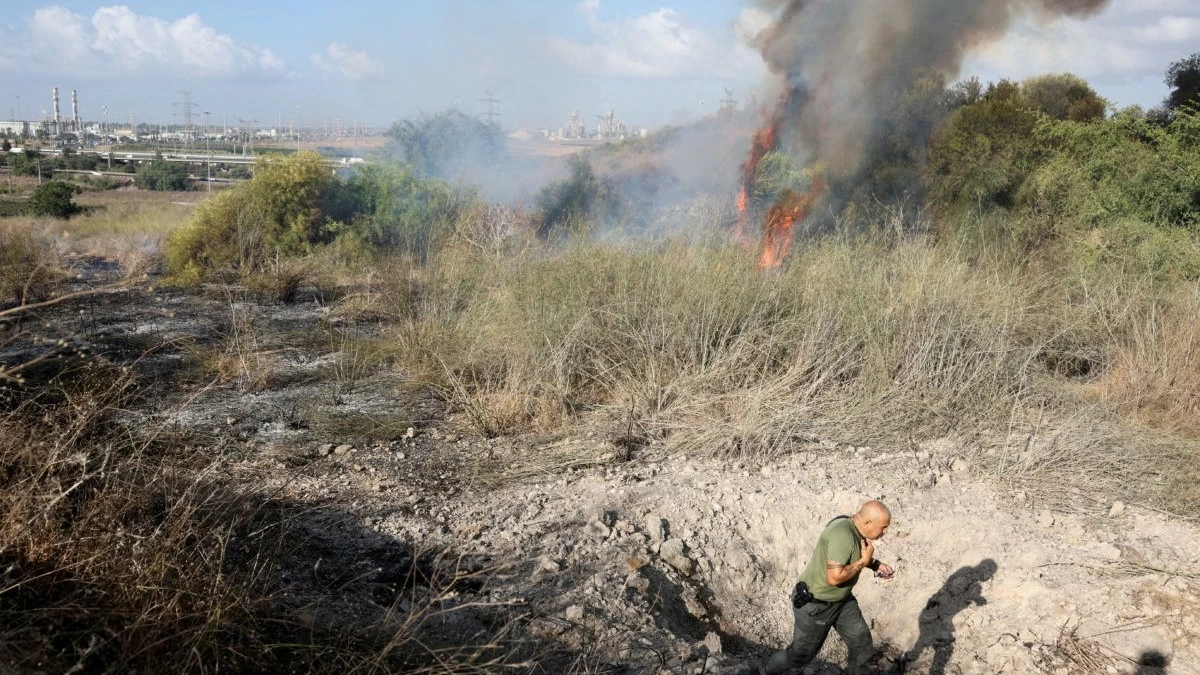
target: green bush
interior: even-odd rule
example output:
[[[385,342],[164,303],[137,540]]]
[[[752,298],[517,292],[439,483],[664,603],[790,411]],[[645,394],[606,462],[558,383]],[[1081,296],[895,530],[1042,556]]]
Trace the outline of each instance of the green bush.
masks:
[[[1166,227],[1196,228],[1200,222],[1200,117],[1196,113],[1181,112],[1167,128],[1124,113],[1109,121],[1086,124],[1045,120],[1037,125],[1033,140],[1046,150],[1046,159],[1032,173],[1020,192],[1018,201],[1026,211],[1053,222],[1056,227],[1092,228],[1130,219]]]
[[[1075,245],[1076,254],[1088,267],[1100,269],[1117,268],[1142,278],[1150,278],[1162,282],[1200,279],[1200,238],[1194,233],[1178,228],[1157,226],[1134,220],[1121,220],[1111,225],[1096,229],[1080,237]]]
[[[36,189],[27,203],[26,212],[31,215],[67,219],[83,210],[73,202],[73,196],[82,191],[79,187],[72,184],[60,181],[51,181],[40,186]]]
[[[254,179],[202,202],[189,225],[171,238],[166,249],[168,268],[180,281],[195,282],[222,271],[253,272],[269,261],[306,254],[340,239],[343,251],[361,251],[361,245],[400,252],[423,260],[443,233],[450,231],[473,196],[456,192],[438,180],[417,178],[410,170],[366,165],[345,183],[333,175],[317,153],[303,152],[285,156],[270,156],[259,161]]]
[[[451,229],[474,198],[472,194],[456,191],[438,179],[421,179],[408,169],[390,166],[368,165],[358,170],[341,188],[333,216],[337,220],[349,223],[348,236],[357,238],[374,248],[400,252],[424,261],[437,240]]]
[[[615,189],[611,184],[597,176],[589,162],[579,158],[573,158],[570,162],[570,177],[545,186],[538,193],[535,199],[536,214],[535,219],[538,236],[545,237],[565,233],[580,228],[588,219],[605,220],[616,215],[620,208]]]

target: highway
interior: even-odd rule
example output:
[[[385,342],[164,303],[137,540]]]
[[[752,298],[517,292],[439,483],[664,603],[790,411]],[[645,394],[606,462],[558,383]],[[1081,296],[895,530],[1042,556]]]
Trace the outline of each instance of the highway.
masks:
[[[218,154],[176,152],[162,152],[162,158],[167,161],[200,164],[207,163],[233,165],[254,165],[262,155]],[[111,157],[115,160],[142,162],[154,160],[160,154],[156,152],[143,152],[113,151]],[[336,159],[325,158],[325,164],[332,167],[345,167],[364,163],[365,159],[357,157]],[[96,150],[77,151],[80,154],[87,154],[99,156],[103,159],[108,157],[109,152]],[[40,149],[41,154],[56,155],[62,154],[61,148]]]

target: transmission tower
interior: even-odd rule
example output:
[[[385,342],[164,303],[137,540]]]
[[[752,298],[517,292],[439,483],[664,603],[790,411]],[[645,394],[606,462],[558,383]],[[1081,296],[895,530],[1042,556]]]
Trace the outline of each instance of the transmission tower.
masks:
[[[724,120],[732,119],[734,115],[738,101],[733,98],[733,92],[729,87],[724,88],[725,96],[720,102],[721,106],[719,113],[719,117]]]
[[[494,125],[497,119],[500,115],[496,107],[501,102],[495,98],[494,93],[490,90],[485,90],[485,98],[479,99],[479,102],[487,104],[487,108],[486,112],[482,113],[489,125]]]
[[[182,108],[184,118],[185,136],[188,140],[189,144],[194,137],[192,118],[193,110],[199,106],[191,101],[191,91],[179,91],[178,93],[182,95],[183,100],[173,104]]]
[[[236,116],[237,121],[242,125],[242,134],[245,140],[246,145],[243,146],[243,155],[253,154],[253,146],[254,134],[260,121],[258,118],[250,119],[244,119]]]

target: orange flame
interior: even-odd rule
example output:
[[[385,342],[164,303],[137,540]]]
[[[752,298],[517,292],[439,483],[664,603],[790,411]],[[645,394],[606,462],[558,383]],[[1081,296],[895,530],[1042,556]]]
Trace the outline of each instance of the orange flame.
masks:
[[[813,183],[808,192],[800,196],[789,190],[780,195],[777,201],[767,212],[763,242],[763,249],[759,264],[761,269],[774,269],[780,267],[790,252],[793,242],[793,230],[795,223],[807,217],[816,201],[823,195],[825,188],[824,182],[819,179]]]
[[[758,265],[765,270],[779,267],[789,254],[793,242],[792,233],[795,224],[809,215],[814,204],[825,193],[825,183],[818,178],[804,195],[799,196],[789,190],[778,196],[765,215],[761,256]],[[740,189],[736,201],[738,216],[734,237],[748,249],[752,245],[744,238],[749,206],[749,194],[758,175],[759,164],[766,155],[778,147],[778,132],[793,93],[789,88],[784,94],[773,112],[768,116],[764,116],[763,126],[754,133],[749,156],[742,165]]]

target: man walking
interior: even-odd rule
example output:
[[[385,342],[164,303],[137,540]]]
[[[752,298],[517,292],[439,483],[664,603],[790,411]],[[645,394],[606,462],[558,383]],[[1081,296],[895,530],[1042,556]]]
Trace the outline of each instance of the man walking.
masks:
[[[836,630],[849,648],[849,663],[847,672],[853,675],[864,675],[872,655],[872,637],[852,591],[863,569],[873,570],[878,578],[889,579],[895,574],[893,568],[874,559],[874,542],[884,536],[890,524],[892,514],[882,502],[872,500],[867,502],[851,517],[841,516],[828,523],[819,538],[810,562],[801,575],[792,596],[795,620],[793,642],[784,649],[773,654],[756,670],[763,675],[777,675],[798,669],[811,662],[820,650],[831,628]]]

